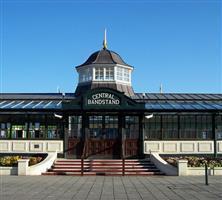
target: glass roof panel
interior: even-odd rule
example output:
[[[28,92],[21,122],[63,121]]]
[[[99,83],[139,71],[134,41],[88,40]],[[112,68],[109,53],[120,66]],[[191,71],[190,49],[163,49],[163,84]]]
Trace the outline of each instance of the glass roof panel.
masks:
[[[189,94],[189,96],[191,96],[194,101],[194,99],[201,100],[201,97],[197,96],[199,95],[193,94]]]
[[[205,109],[209,110],[216,109],[210,105],[205,103],[206,102],[197,102],[197,103],[205,108]]]
[[[51,100],[53,101],[47,100],[32,101],[30,100],[4,100],[0,101],[0,109],[58,109],[62,107],[61,100]]]
[[[175,97],[171,94],[162,94],[164,95],[166,99],[175,99]]]
[[[192,105],[192,103],[190,102],[181,102],[180,104],[187,110],[191,110],[195,109]]]
[[[174,97],[179,100],[183,100],[184,98],[179,94],[173,94]]]
[[[153,109],[152,105],[150,103],[146,103],[145,106],[145,108],[150,110]]]
[[[210,99],[207,95],[203,94],[198,94],[199,97],[201,97],[201,99],[210,100]]]
[[[155,94],[156,98],[159,99],[165,99],[165,96],[162,94]]]
[[[193,103],[190,103],[195,109],[200,110],[204,110],[205,108],[196,102],[191,102]]]
[[[61,108],[62,107],[60,102],[62,101],[52,101],[51,103],[46,105],[44,108],[49,109],[54,109]]]
[[[21,101],[7,101],[7,103],[6,103],[0,107],[2,108],[0,109],[10,109],[14,106],[20,102]]]
[[[221,110],[222,108],[222,102],[204,102],[207,104],[213,107],[214,108]]]
[[[25,101],[25,103],[22,107],[22,109],[29,109],[33,107],[33,106],[37,104],[36,101]],[[37,100],[37,102],[38,102],[38,101]]]
[[[154,109],[165,109],[157,102],[152,102],[151,104]]]
[[[180,103],[171,101],[171,102],[168,103],[175,109],[180,110],[184,110],[184,108],[181,104],[180,106]]]
[[[5,101],[7,100],[3,101],[0,101],[0,108],[7,104],[8,104],[9,101]]]
[[[156,110],[163,110],[164,108],[157,102],[148,102],[150,103],[146,103],[145,106],[146,109],[150,109],[153,110],[151,109]]]
[[[167,102],[159,102],[159,104],[165,109],[169,109],[167,110],[174,109],[175,109],[172,105]]]
[[[11,109],[20,109],[28,102],[26,101],[22,100],[16,104],[12,106],[11,105]]]
[[[181,94],[181,97],[183,97],[183,99],[192,100],[193,98],[187,94]]]
[[[222,99],[222,95],[217,94],[213,94],[213,96],[214,96],[218,99]]]
[[[147,95],[149,99],[153,99],[156,100],[157,98],[155,95],[151,94],[147,94]]]

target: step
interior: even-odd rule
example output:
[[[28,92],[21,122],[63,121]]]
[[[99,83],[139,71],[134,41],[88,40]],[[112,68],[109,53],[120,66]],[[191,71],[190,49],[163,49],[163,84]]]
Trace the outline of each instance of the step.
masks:
[[[101,172],[84,172],[84,176],[122,176],[122,172],[105,172],[107,173]],[[164,173],[160,172],[136,172],[138,173],[125,172],[125,175],[130,176],[146,176],[161,175],[165,175]],[[64,175],[68,176],[67,175],[75,176],[79,176],[82,174],[79,172],[46,172],[41,174],[46,176],[53,175]]]
[[[84,162],[91,162],[89,161],[94,162],[122,162],[122,159],[98,159],[88,160],[90,159],[84,159]],[[56,162],[81,162],[81,159],[56,159]],[[150,162],[150,159],[125,159],[125,162]]]
[[[84,171],[99,172],[122,172],[122,169],[84,169]],[[125,172],[159,172],[159,170],[157,169],[132,169],[134,170],[130,169],[125,169]],[[57,172],[61,171],[59,172],[79,172],[82,170],[80,169],[51,169],[49,171]]]
[[[93,175],[110,176],[121,176],[124,174],[122,173],[123,167],[123,160],[121,159],[96,159],[92,160],[88,159],[84,159],[83,166],[84,175],[88,175],[89,176]],[[150,162],[150,159],[126,159],[125,162],[125,168],[124,166],[125,175],[145,176],[152,175],[164,175],[164,173],[160,172],[152,162]],[[80,176],[81,174],[82,160],[80,159],[57,159],[54,163],[54,165],[48,170],[49,171],[41,174],[45,175],[67,175]]]

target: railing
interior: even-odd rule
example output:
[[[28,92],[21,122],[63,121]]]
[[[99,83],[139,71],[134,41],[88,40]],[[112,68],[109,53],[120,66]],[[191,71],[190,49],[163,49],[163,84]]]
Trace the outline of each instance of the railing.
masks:
[[[85,175],[84,174],[84,160],[87,156],[87,152],[88,140],[85,140],[84,143],[83,151],[81,157],[81,176]]]
[[[122,165],[122,176],[126,175],[125,174],[125,141],[126,140],[122,139],[122,146],[121,151]]]

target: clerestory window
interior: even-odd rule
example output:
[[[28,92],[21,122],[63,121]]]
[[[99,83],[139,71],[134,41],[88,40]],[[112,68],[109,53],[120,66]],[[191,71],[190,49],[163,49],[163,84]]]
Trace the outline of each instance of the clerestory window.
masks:
[[[119,67],[117,67],[117,80],[129,82],[130,80],[130,70],[128,69],[123,68]]]
[[[105,75],[106,73],[105,79],[108,80],[114,80],[114,68],[109,67],[109,68],[104,69],[106,70],[106,72]]]
[[[95,80],[104,80],[104,69],[100,67],[99,68],[95,68]]]

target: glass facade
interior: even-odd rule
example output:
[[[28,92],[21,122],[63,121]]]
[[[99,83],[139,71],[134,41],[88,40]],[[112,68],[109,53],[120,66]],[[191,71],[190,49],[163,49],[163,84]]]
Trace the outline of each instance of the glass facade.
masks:
[[[192,139],[197,138],[196,131],[196,117],[192,115],[187,115],[189,116],[180,116],[180,138],[183,139],[189,139],[187,138]]]
[[[69,138],[80,138],[82,133],[82,116],[69,116],[68,121],[68,128]]]
[[[221,140],[222,138],[222,115],[215,115],[215,121],[212,114],[168,114],[154,113],[152,118],[148,118],[144,117],[143,121],[144,139],[147,140],[189,140],[212,140],[214,137],[214,129],[215,131],[216,139]],[[62,139],[64,134],[63,128],[63,121],[54,117],[54,115],[20,115],[0,115],[0,138],[5,139]],[[88,118],[89,138],[108,139],[113,139],[119,137],[119,124],[118,115],[93,115]],[[82,137],[82,116],[74,115],[70,115],[65,122],[67,124],[68,134],[69,138],[78,138]],[[134,139],[139,138],[139,117],[135,116],[125,115],[124,120],[125,134],[126,138]]]
[[[0,133],[0,138],[11,139],[61,139],[63,136],[63,126],[61,120],[59,120],[52,115],[24,115],[20,114],[22,115],[7,115],[7,117],[0,115],[0,122],[1,126]]]
[[[125,130],[126,138],[134,139],[138,139],[139,137],[139,117],[137,116],[125,116]]]
[[[163,135],[163,139],[167,139],[169,138],[174,139],[178,138],[178,117],[174,115],[173,116],[167,115],[163,115],[162,118],[162,125]]]
[[[213,127],[214,127],[212,115],[162,115],[158,114],[149,119],[144,118],[144,139],[162,140],[179,139],[184,140],[189,139],[193,139],[208,140],[213,139]],[[218,139],[222,139],[222,120],[220,115],[216,119],[216,129],[215,129]]]
[[[90,138],[105,139],[114,139],[118,137],[118,116],[89,116],[89,128]]]
[[[222,115],[218,115],[220,116],[216,116],[215,119],[215,130],[216,138],[221,140],[222,138]]]
[[[159,115],[154,115],[153,117],[148,119],[145,116],[144,121],[145,119],[144,124],[144,139],[161,139],[161,128],[162,130],[161,123],[161,116]]]

